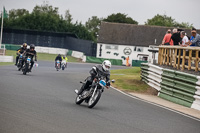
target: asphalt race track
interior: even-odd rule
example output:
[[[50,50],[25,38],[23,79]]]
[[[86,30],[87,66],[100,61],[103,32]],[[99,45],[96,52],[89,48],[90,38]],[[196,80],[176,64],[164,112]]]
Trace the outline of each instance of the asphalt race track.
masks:
[[[54,62],[39,62],[39,68],[33,68],[32,72],[24,76],[21,71],[17,71],[16,66],[0,66],[0,133],[200,133],[200,122],[191,118],[182,115],[159,107],[127,96],[113,89],[105,90],[100,100],[94,108],[92,109],[87,108],[86,104],[78,105],[75,104],[75,99],[76,95],[74,92],[75,89],[79,89],[81,85],[79,81],[84,79],[89,75],[89,71],[94,64],[73,63],[69,63],[67,69],[63,71],[56,71],[54,67]],[[113,69],[124,68],[117,66],[113,66]]]

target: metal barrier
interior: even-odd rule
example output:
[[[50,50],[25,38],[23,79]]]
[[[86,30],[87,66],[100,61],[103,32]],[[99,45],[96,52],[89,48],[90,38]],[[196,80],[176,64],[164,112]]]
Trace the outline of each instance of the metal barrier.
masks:
[[[168,69],[164,69],[155,65],[150,64],[146,63],[142,63],[141,72],[141,79],[147,83],[150,86],[154,88],[159,91],[158,96],[162,98],[184,106],[200,110],[200,76],[196,76],[194,75],[181,72]]]
[[[199,55],[200,47],[189,47],[171,46],[160,46],[158,47],[159,49],[158,64],[163,65],[173,66],[175,68],[183,70],[186,68],[189,70],[191,70],[191,69],[196,71],[200,71],[199,62],[200,62]]]
[[[0,55],[4,55],[3,56],[5,55],[6,48],[5,50],[5,45],[1,44],[0,51]],[[2,47],[3,47],[3,48],[2,49]]]

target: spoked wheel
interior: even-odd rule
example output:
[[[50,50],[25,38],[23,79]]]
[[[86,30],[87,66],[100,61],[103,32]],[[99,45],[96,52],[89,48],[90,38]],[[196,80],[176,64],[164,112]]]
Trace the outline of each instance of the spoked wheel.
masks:
[[[85,99],[81,99],[77,94],[77,96],[75,100],[76,104],[80,105],[84,100]]]
[[[95,94],[94,93],[94,97],[90,97],[88,104],[88,108],[92,108],[96,105],[99,100],[101,96],[101,94],[100,90],[97,90]]]
[[[28,70],[28,65],[30,64],[26,64],[23,69],[23,73],[25,76]]]

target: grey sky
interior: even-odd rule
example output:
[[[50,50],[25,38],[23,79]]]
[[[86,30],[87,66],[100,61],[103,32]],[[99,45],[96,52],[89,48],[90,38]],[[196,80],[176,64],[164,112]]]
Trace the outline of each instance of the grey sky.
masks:
[[[60,14],[64,15],[65,11],[69,8],[71,15],[72,13],[73,21],[74,23],[77,19],[80,23],[80,21],[84,24],[88,19],[89,18],[93,16],[104,17],[104,18],[113,13],[122,13],[129,14],[127,15],[140,23],[138,24],[143,24],[148,20],[146,19],[151,19],[153,17],[157,14],[161,14],[161,15],[165,14],[168,16],[170,16],[179,22],[188,22],[194,26],[196,28],[200,29],[200,10],[199,6],[200,4],[200,0],[47,0],[49,4],[53,6],[54,7],[58,7],[59,9],[59,14]],[[23,8],[28,10],[31,12],[36,5],[42,5],[44,0],[0,0],[0,7],[2,11],[3,4],[5,6],[6,10],[17,9],[21,9]]]

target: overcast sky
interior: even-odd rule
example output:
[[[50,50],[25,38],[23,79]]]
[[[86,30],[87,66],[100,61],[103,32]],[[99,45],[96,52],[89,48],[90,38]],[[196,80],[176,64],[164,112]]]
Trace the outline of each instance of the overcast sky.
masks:
[[[196,28],[200,29],[200,0],[47,0],[49,4],[55,7],[59,7],[59,14],[64,15],[65,11],[69,9],[71,14],[73,18],[73,22],[80,21],[84,24],[87,20],[93,16],[102,17],[104,18],[114,13],[124,13],[135,20],[139,22],[139,24],[144,24],[147,20],[152,18],[157,14],[170,16],[180,23],[181,22],[188,22]],[[17,9],[21,9],[23,8],[29,10],[30,13],[36,5],[42,5],[45,0],[0,0],[0,5],[1,11],[4,5],[6,10]]]

